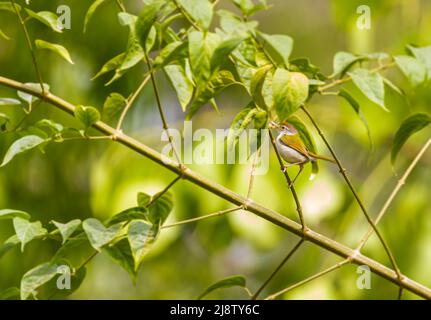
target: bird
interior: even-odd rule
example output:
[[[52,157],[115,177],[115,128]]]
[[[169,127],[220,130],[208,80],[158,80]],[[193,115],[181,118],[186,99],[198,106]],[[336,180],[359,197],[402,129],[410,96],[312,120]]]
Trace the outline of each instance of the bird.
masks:
[[[322,160],[337,163],[334,159],[320,155],[315,154],[308,149],[302,140],[298,131],[293,124],[286,121],[281,124],[271,120],[270,126],[279,129],[280,132],[276,139],[275,144],[282,159],[288,163],[284,165],[282,171],[286,172],[287,168],[292,166],[299,165],[300,169],[294,179],[289,184],[289,188],[291,188],[302,171],[305,164],[309,162],[313,165],[316,165],[316,160]]]

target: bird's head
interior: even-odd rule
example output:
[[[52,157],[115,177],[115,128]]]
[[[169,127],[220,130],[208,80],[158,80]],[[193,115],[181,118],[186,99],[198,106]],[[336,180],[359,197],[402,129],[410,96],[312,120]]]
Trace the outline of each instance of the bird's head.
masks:
[[[271,121],[270,125],[273,127],[278,128],[283,134],[290,135],[294,135],[298,133],[297,129],[291,124],[290,123],[286,121],[280,124],[273,121]]]

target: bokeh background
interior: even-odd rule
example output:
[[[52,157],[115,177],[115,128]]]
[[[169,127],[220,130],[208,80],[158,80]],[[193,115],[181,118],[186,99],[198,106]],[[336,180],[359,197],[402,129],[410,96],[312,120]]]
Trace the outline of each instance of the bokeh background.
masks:
[[[126,272],[104,255],[100,255],[89,264],[87,277],[79,290],[70,297],[76,299],[140,299],[195,298],[210,284],[226,276],[240,274],[246,276],[249,289],[257,289],[297,240],[294,236],[244,211],[194,224],[165,230],[144,263],[135,287]],[[103,141],[57,143],[48,147],[45,155],[35,151],[18,157],[9,165],[0,169],[0,208],[13,208],[26,211],[45,224],[52,220],[64,222],[77,218],[95,217],[102,219],[134,205],[137,191],[156,193],[175,177],[163,168],[119,145]],[[308,57],[327,74],[332,73],[332,57],[338,50],[358,53],[384,52],[403,55],[405,45],[411,43],[423,46],[431,44],[431,2],[426,0],[345,1],[341,0],[272,0],[273,9],[255,15],[265,33],[283,33],[295,38],[293,57]],[[371,150],[363,124],[347,104],[335,97],[315,97],[309,108],[334,146],[371,213],[376,214],[397,182],[396,174],[403,171],[429,136],[429,129],[415,135],[404,148],[394,171],[388,157],[393,136],[403,119],[414,112],[431,110],[431,93],[430,86],[413,90],[397,69],[385,73],[407,93],[408,101],[390,90],[386,96],[389,114],[367,100],[350,85],[369,122],[375,147]],[[44,81],[50,84],[52,92],[76,104],[92,105],[100,109],[109,93],[118,92],[126,96],[136,90],[145,67],[138,67],[110,86],[103,86],[110,76],[91,81],[92,77],[107,60],[124,51],[127,40],[127,28],[119,26],[115,1],[109,1],[96,12],[85,35],[82,31],[84,16],[92,1],[59,1],[31,0],[32,10],[55,10],[59,4],[68,4],[72,11],[72,29],[59,36],[38,22],[30,21],[31,36],[67,46],[76,64],[71,65],[46,50],[37,53]],[[380,226],[404,274],[431,287],[431,207],[429,203],[431,184],[431,153],[427,152],[391,206]],[[298,180],[297,187],[307,222],[311,228],[353,247],[367,229],[367,224],[336,169],[324,163],[317,178],[310,183],[307,178],[309,171]],[[371,291],[356,288],[356,266],[347,266],[291,292],[284,298],[331,299],[396,299],[397,287],[373,274]],[[12,40],[0,39],[0,75],[26,82],[36,81],[24,38],[15,16],[7,12],[0,12],[0,27]],[[23,254],[18,247],[0,258],[0,290],[17,285],[25,272],[38,264],[48,261],[58,247],[54,241],[32,241]],[[305,278],[340,260],[333,255],[307,242],[264,291],[269,294]],[[151,90],[148,85],[126,119],[125,131],[160,150],[161,124]],[[255,201],[296,219],[295,206],[273,154],[268,175],[256,177],[252,196]],[[176,206],[168,222],[194,217],[231,207],[228,203],[186,182],[179,182],[173,189]],[[210,106],[204,108],[194,117],[193,128],[227,128],[236,113],[247,104],[247,95],[232,87],[217,99],[221,112],[217,115]],[[246,195],[250,166],[192,165],[193,169],[238,192]],[[164,75],[157,76],[170,126],[181,128],[184,115]],[[49,116],[64,125],[77,126],[76,120],[44,103],[27,121],[31,123]],[[372,30],[358,30],[356,8],[363,4],[371,6]],[[388,265],[387,259],[380,245],[373,236],[363,252]],[[241,289],[229,289],[211,293],[211,298],[247,298]],[[0,221],[0,243],[14,233],[10,221]],[[4,154],[16,135],[0,135],[0,155]],[[14,106],[0,108],[16,121],[23,113]],[[141,1],[125,0],[126,6],[133,12],[139,12]],[[217,8],[235,9],[229,0],[221,0]],[[0,97],[13,97],[15,92],[0,87]],[[320,153],[328,153],[313,130]],[[405,298],[417,298],[407,292]]]

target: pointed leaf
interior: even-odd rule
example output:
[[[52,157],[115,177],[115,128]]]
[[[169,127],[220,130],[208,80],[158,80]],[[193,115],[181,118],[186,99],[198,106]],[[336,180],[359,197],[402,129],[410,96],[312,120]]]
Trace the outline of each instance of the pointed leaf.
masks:
[[[5,219],[12,219],[16,217],[20,217],[20,218],[28,220],[31,218],[29,214],[23,211],[11,209],[3,209],[1,210],[0,211],[0,220]]]
[[[0,106],[3,105],[20,105],[21,103],[22,102],[16,99],[10,98],[0,98]]]
[[[208,0],[178,0],[178,2],[182,8],[186,11],[197,24],[206,30],[207,30],[211,24],[212,19],[213,15],[213,8],[211,2]]]
[[[25,136],[15,141],[9,148],[6,154],[0,167],[4,166],[12,160],[15,156],[19,154],[35,148],[41,145],[47,141],[47,140],[35,135],[28,135],[30,136]]]
[[[142,48],[146,47],[146,41],[151,29],[153,25],[156,20],[160,10],[166,1],[156,0],[148,4],[144,6],[144,7],[136,22],[136,26],[135,28],[137,37],[141,44]]]
[[[35,41],[36,47],[39,49],[45,49],[50,50],[56,53],[62,57],[71,64],[74,64],[67,49],[61,45],[50,43],[46,41],[39,39]]]
[[[6,253],[10,250],[16,246],[20,244],[20,241],[16,235],[14,235],[10,237],[0,246],[0,258]]]
[[[83,32],[84,33],[86,32],[88,24],[95,12],[98,7],[106,1],[107,0],[97,0],[93,2],[87,11],[85,18]]]
[[[62,244],[64,244],[67,240],[76,230],[81,224],[81,220],[77,219],[75,219],[65,224],[54,221],[51,222],[58,228],[58,229],[62,237]]]
[[[275,51],[278,56],[287,67],[289,64],[289,58],[293,48],[293,39],[290,37],[286,35],[270,35],[262,33],[260,33],[261,36],[270,47]]]
[[[139,219],[148,220],[148,209],[142,206],[138,206],[140,207],[133,207],[125,210],[111,217],[111,218],[107,220],[107,224],[108,226],[119,223],[136,219]]]
[[[348,73],[351,77],[354,83],[367,98],[378,105],[386,111],[390,111],[386,107],[384,102],[385,94],[384,82],[383,78],[380,74],[372,72],[366,69],[357,69]]]
[[[237,139],[247,127],[253,121],[255,117],[258,112],[258,109],[252,105],[249,105],[238,113],[233,120],[230,126],[227,141],[228,147],[233,147],[236,143]]]
[[[159,224],[152,224],[144,220],[134,220],[129,224],[128,235],[128,239],[130,246],[134,259],[134,265],[135,271],[138,271],[144,257],[149,250],[156,239],[159,233]]]
[[[241,276],[232,276],[221,280],[213,284],[206,289],[197,299],[199,300],[201,299],[210,293],[218,289],[224,288],[239,287],[245,288],[246,286],[246,281],[245,277]]]
[[[408,56],[395,56],[394,58],[397,65],[400,69],[403,74],[407,77],[412,86],[418,86],[422,84],[426,81],[427,77],[427,70],[424,64],[418,60],[412,57]]]
[[[113,91],[106,99],[103,106],[103,118],[105,121],[109,121],[117,118],[121,113],[127,104],[126,98],[121,95],[121,94],[114,92]]]
[[[57,32],[62,33],[62,27],[59,21],[58,17],[55,13],[48,11],[35,12],[31,10],[26,8],[26,12],[28,13],[30,17],[35,19],[39,21],[49,27],[54,31]]]
[[[125,53],[121,53],[107,62],[103,66],[99,71],[92,79],[93,80],[108,72],[116,69],[120,67],[124,59],[126,54]]]
[[[128,239],[123,239],[113,245],[105,247],[103,251],[107,253],[113,261],[119,265],[128,272],[134,284],[136,283],[137,276],[137,272],[135,269],[135,265],[133,255],[129,243]]]
[[[85,129],[87,129],[94,124],[100,120],[100,114],[98,110],[93,107],[87,106],[78,105],[75,109],[74,116],[84,125]]]
[[[20,293],[21,291],[21,299],[25,300],[32,295],[36,298],[37,293],[37,289],[43,285],[48,282],[57,275],[57,271],[58,265],[49,263],[44,263],[32,269],[25,273],[21,280]]]
[[[268,65],[266,66],[260,67],[254,74],[251,80],[250,87],[251,94],[253,98],[253,99],[258,106],[264,109],[268,109],[268,107],[265,101],[264,95],[265,93],[263,89],[264,89],[265,79],[266,81],[268,72],[271,68],[272,67]]]
[[[21,217],[17,217],[13,219],[13,223],[16,234],[21,243],[21,251],[23,251],[26,244],[35,238],[47,234],[47,229],[43,228],[40,221],[33,222],[29,222],[28,220],[20,218]]]
[[[335,77],[339,75],[342,75],[352,67],[355,63],[364,59],[364,57],[360,56],[347,52],[337,52],[334,57],[333,64],[333,73],[330,77]]]
[[[407,46],[407,49],[426,67],[429,81],[431,78],[431,46],[423,47],[419,47]]]
[[[176,92],[179,101],[183,111],[185,111],[188,105],[191,100],[193,95],[194,87],[193,82],[187,77],[185,69],[181,65],[177,64],[172,64],[166,66],[163,68],[169,80]]]
[[[91,244],[97,251],[101,251],[102,247],[110,243],[119,233],[121,229],[122,224],[120,223],[111,226],[107,228],[98,220],[93,218],[89,218],[83,222],[83,228]]]

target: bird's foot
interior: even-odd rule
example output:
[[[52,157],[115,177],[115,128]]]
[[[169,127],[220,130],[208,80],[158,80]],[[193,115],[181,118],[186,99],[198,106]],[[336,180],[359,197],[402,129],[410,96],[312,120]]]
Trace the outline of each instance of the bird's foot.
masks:
[[[285,165],[281,168],[281,172],[284,173],[286,173],[286,171],[288,167],[289,166]]]

